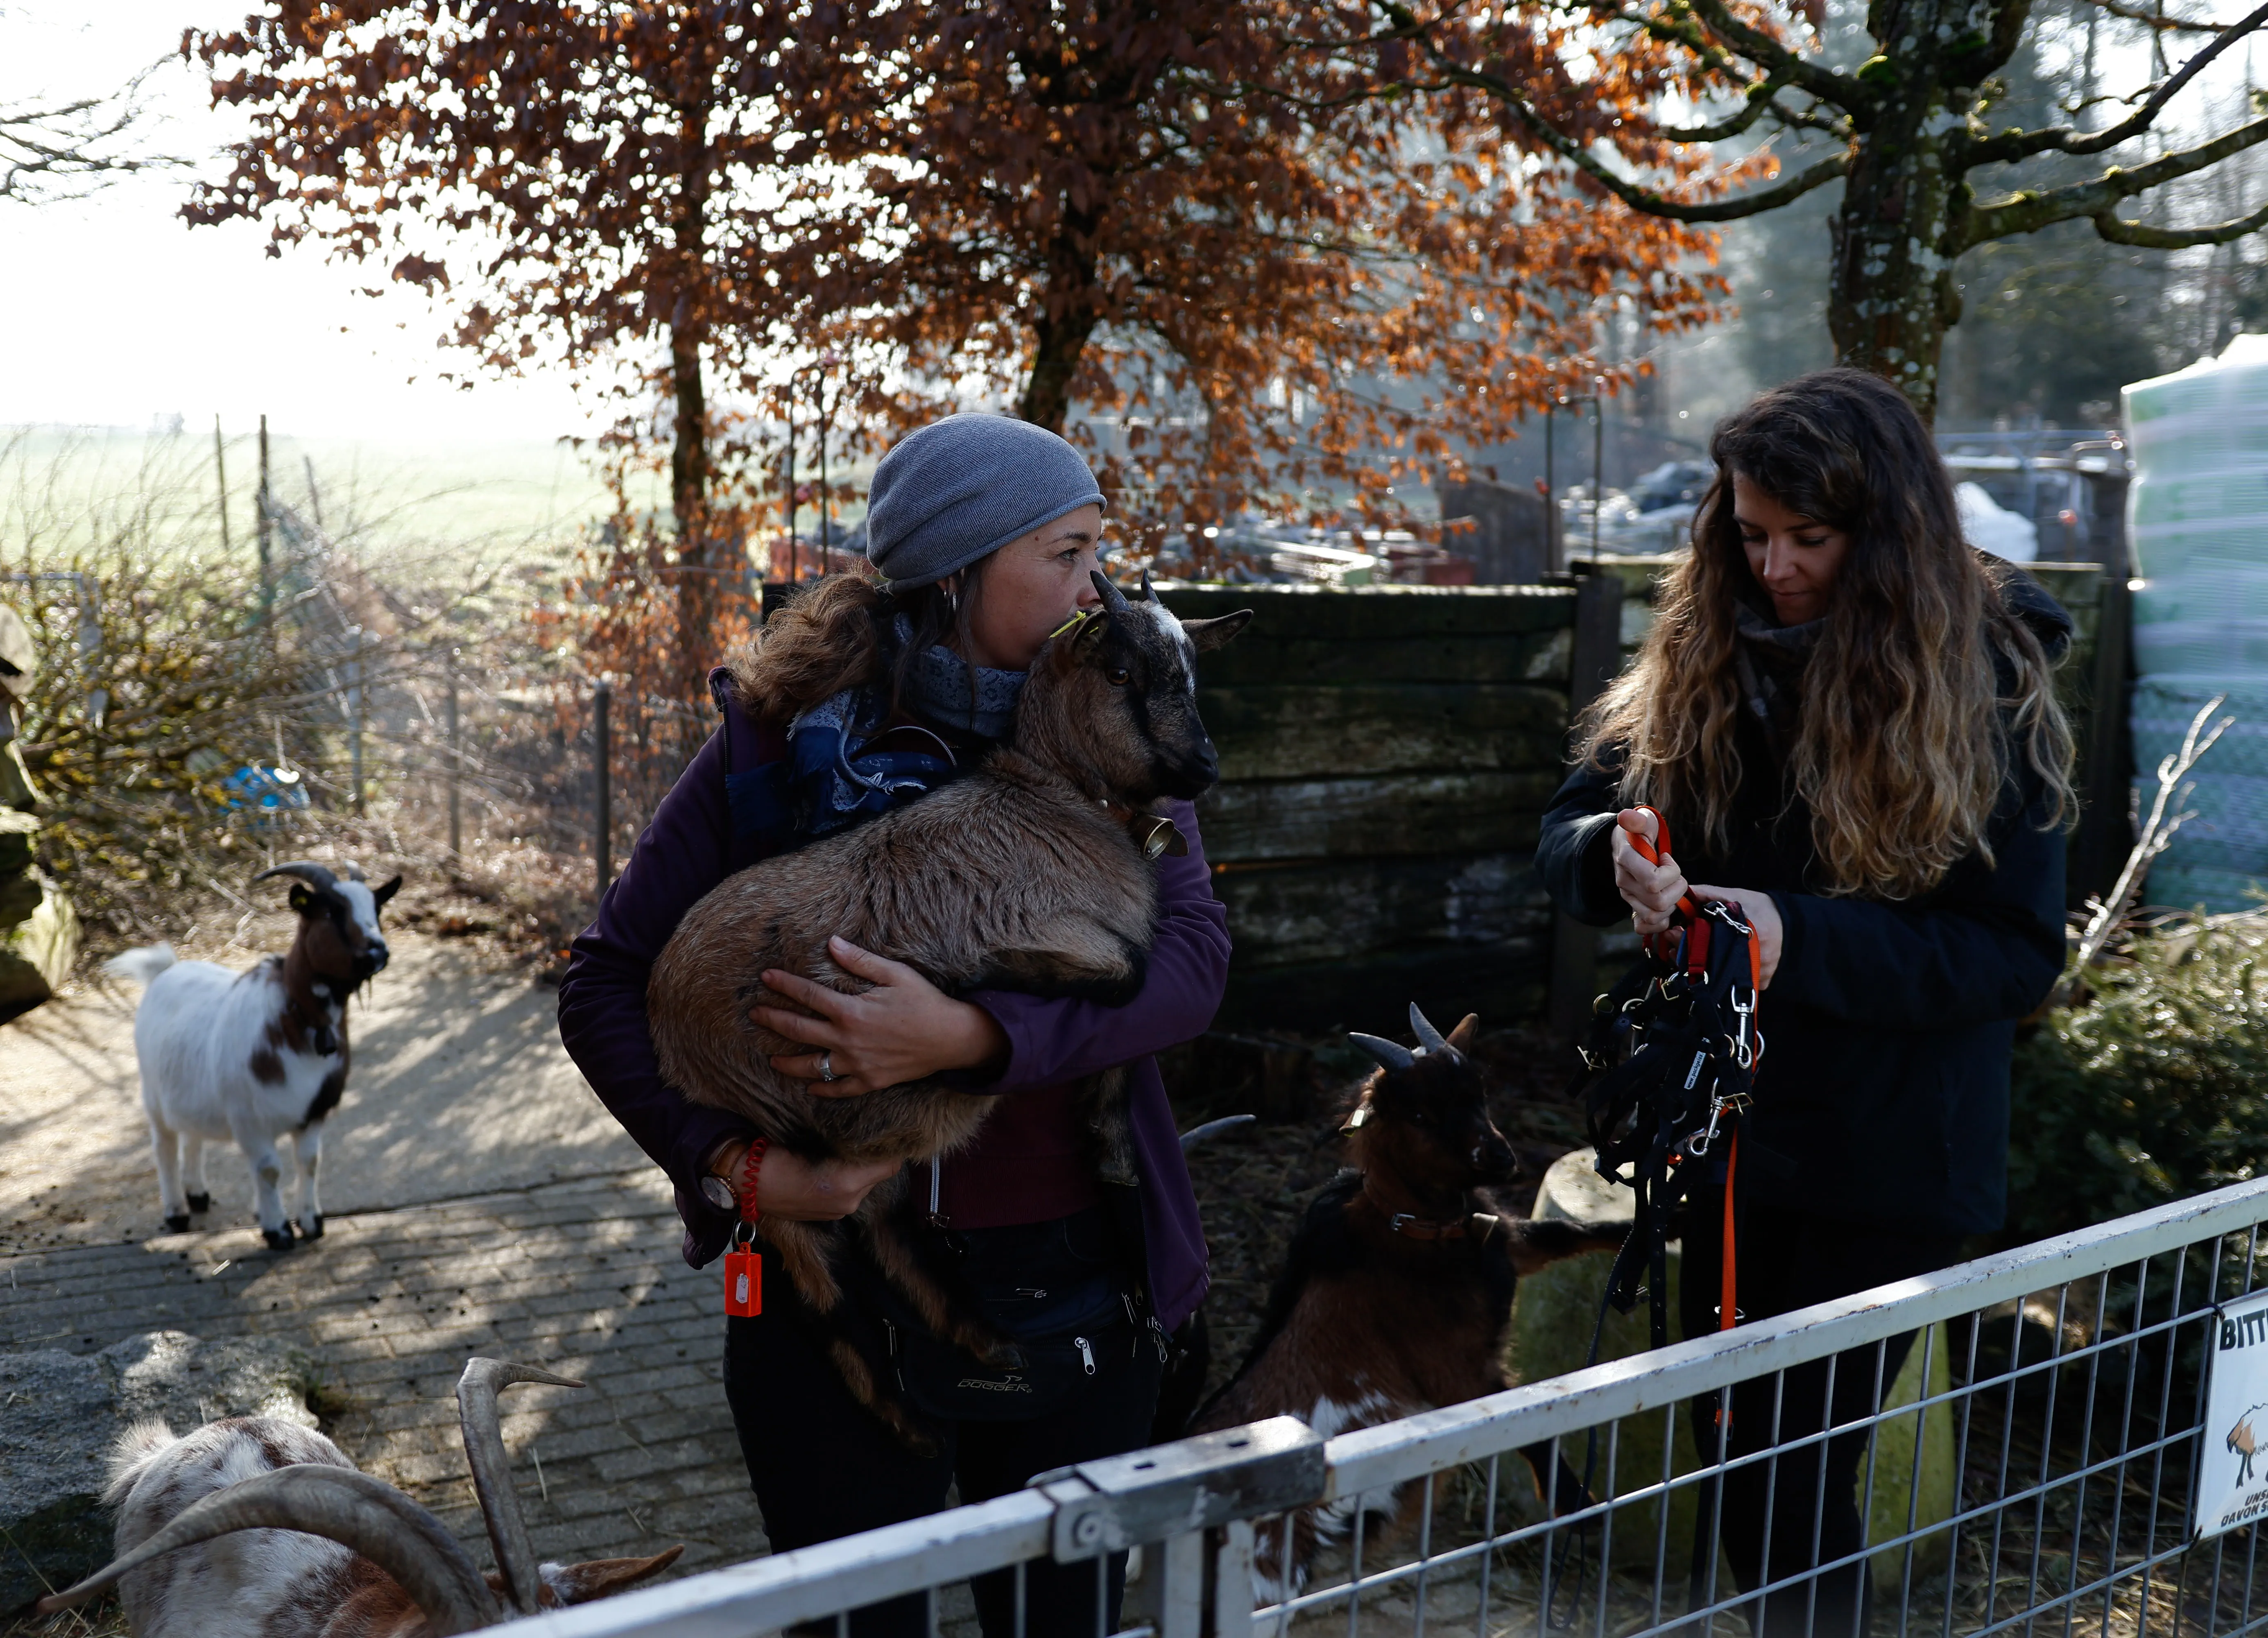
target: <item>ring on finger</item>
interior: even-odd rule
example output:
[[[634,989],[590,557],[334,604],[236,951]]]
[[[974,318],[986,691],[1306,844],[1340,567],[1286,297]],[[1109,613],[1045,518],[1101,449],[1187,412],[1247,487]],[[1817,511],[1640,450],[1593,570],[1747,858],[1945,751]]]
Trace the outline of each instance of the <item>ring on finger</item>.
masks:
[[[824,1082],[833,1082],[840,1078],[831,1067],[831,1049],[822,1051],[818,1059],[818,1078]]]

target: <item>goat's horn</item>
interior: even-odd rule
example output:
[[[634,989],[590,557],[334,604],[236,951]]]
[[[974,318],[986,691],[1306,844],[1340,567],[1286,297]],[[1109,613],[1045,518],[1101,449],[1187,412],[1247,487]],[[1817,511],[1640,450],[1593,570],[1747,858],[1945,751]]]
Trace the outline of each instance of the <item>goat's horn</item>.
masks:
[[[255,1475],[199,1500],[134,1550],[86,1579],[41,1601],[40,1609],[50,1612],[76,1605],[154,1558],[184,1546],[252,1528],[299,1531],[338,1542],[370,1560],[401,1585],[423,1612],[436,1638],[472,1632],[497,1624],[502,1614],[485,1581],[459,1543],[432,1515],[384,1482],[353,1469],[318,1464],[294,1464]]]
[[[255,883],[276,877],[287,876],[296,878],[321,892],[336,892],[337,878],[329,869],[312,861],[301,860],[280,864],[261,872],[251,879]]]
[[[505,1583],[507,1597],[521,1613],[536,1612],[540,1590],[538,1562],[519,1504],[501,1430],[497,1399],[501,1388],[520,1382],[580,1388],[584,1384],[529,1366],[482,1357],[469,1359],[457,1386],[462,1436],[475,1493],[481,1505],[497,1568]]]
[[[1416,1003],[1410,1003],[1409,1013],[1411,1026],[1422,1048],[1428,1054],[1444,1054],[1453,1058],[1457,1056],[1456,1051],[1423,1014]]]
[[[1226,1116],[1204,1123],[1180,1135],[1180,1145],[1185,1154],[1196,1145],[1212,1136],[1254,1122],[1257,1117],[1248,1113]]]
[[[1154,603],[1159,601],[1152,584],[1148,568],[1146,564],[1143,569],[1139,590],[1141,597],[1144,600]]]
[[[1090,576],[1102,599],[1106,610],[1114,615],[1126,613],[1131,609],[1129,600],[1118,587],[1098,571],[1090,570]]]
[[[1388,1069],[1402,1070],[1410,1068],[1416,1061],[1415,1055],[1410,1050],[1388,1039],[1358,1032],[1351,1032],[1348,1038],[1351,1042],[1366,1053]]]
[[[342,869],[346,878],[354,883],[365,883],[367,879],[364,868],[357,863],[349,862],[342,865]]]

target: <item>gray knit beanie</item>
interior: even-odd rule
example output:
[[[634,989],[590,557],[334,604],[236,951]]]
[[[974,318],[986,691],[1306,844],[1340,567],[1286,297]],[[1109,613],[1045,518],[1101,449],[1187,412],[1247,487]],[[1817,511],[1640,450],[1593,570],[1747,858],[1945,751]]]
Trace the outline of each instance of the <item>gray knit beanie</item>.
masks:
[[[990,414],[958,414],[919,428],[894,444],[878,465],[870,486],[866,553],[876,571],[895,589],[932,584],[1086,504],[1108,505],[1084,458],[1060,436],[1029,422]]]

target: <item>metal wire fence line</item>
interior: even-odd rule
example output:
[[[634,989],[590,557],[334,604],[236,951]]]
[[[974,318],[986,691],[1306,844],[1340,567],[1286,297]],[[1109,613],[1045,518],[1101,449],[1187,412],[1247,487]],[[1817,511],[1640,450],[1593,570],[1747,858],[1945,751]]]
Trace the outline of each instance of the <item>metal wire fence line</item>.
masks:
[[[528,1633],[581,1638],[975,1629],[961,1582],[1137,1551],[1117,1630],[1152,1634],[2239,1634],[2268,1623],[2255,1523],[2198,1541],[2191,1518],[2204,1449],[2206,1331],[2218,1304],[2257,1289],[2268,1180],[2250,1183],[1793,1313],[1328,1440],[1290,1417],[1093,1463],[983,1504],[526,1620]],[[1820,1508],[1801,1562],[1733,1562],[1727,1540],[1770,1536],[1769,1514],[1823,1469],[1830,1440],[1862,1446],[1855,1499],[1866,1533],[1854,1550],[1822,1549]],[[1588,1480],[1554,1516],[1514,1456],[1563,1457]],[[1779,1438],[1778,1410],[1816,1381],[1838,1408],[1824,1430]],[[1770,1406],[1769,1437],[1738,1451],[1714,1407],[1731,1399],[1736,1421]],[[1763,1474],[1762,1531],[1727,1511],[1743,1473]]]

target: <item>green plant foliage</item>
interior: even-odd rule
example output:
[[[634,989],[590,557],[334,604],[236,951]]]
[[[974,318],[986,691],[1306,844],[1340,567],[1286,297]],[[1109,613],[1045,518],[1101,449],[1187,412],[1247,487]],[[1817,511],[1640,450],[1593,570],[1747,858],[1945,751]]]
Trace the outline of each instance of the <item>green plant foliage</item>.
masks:
[[[2235,918],[2182,918],[2140,933],[2120,961],[2089,974],[2095,993],[2076,1005],[2056,1009],[2016,1049],[2012,1089],[2009,1229],[2024,1240],[2059,1233],[2251,1178],[2268,1162],[2268,913]]]

